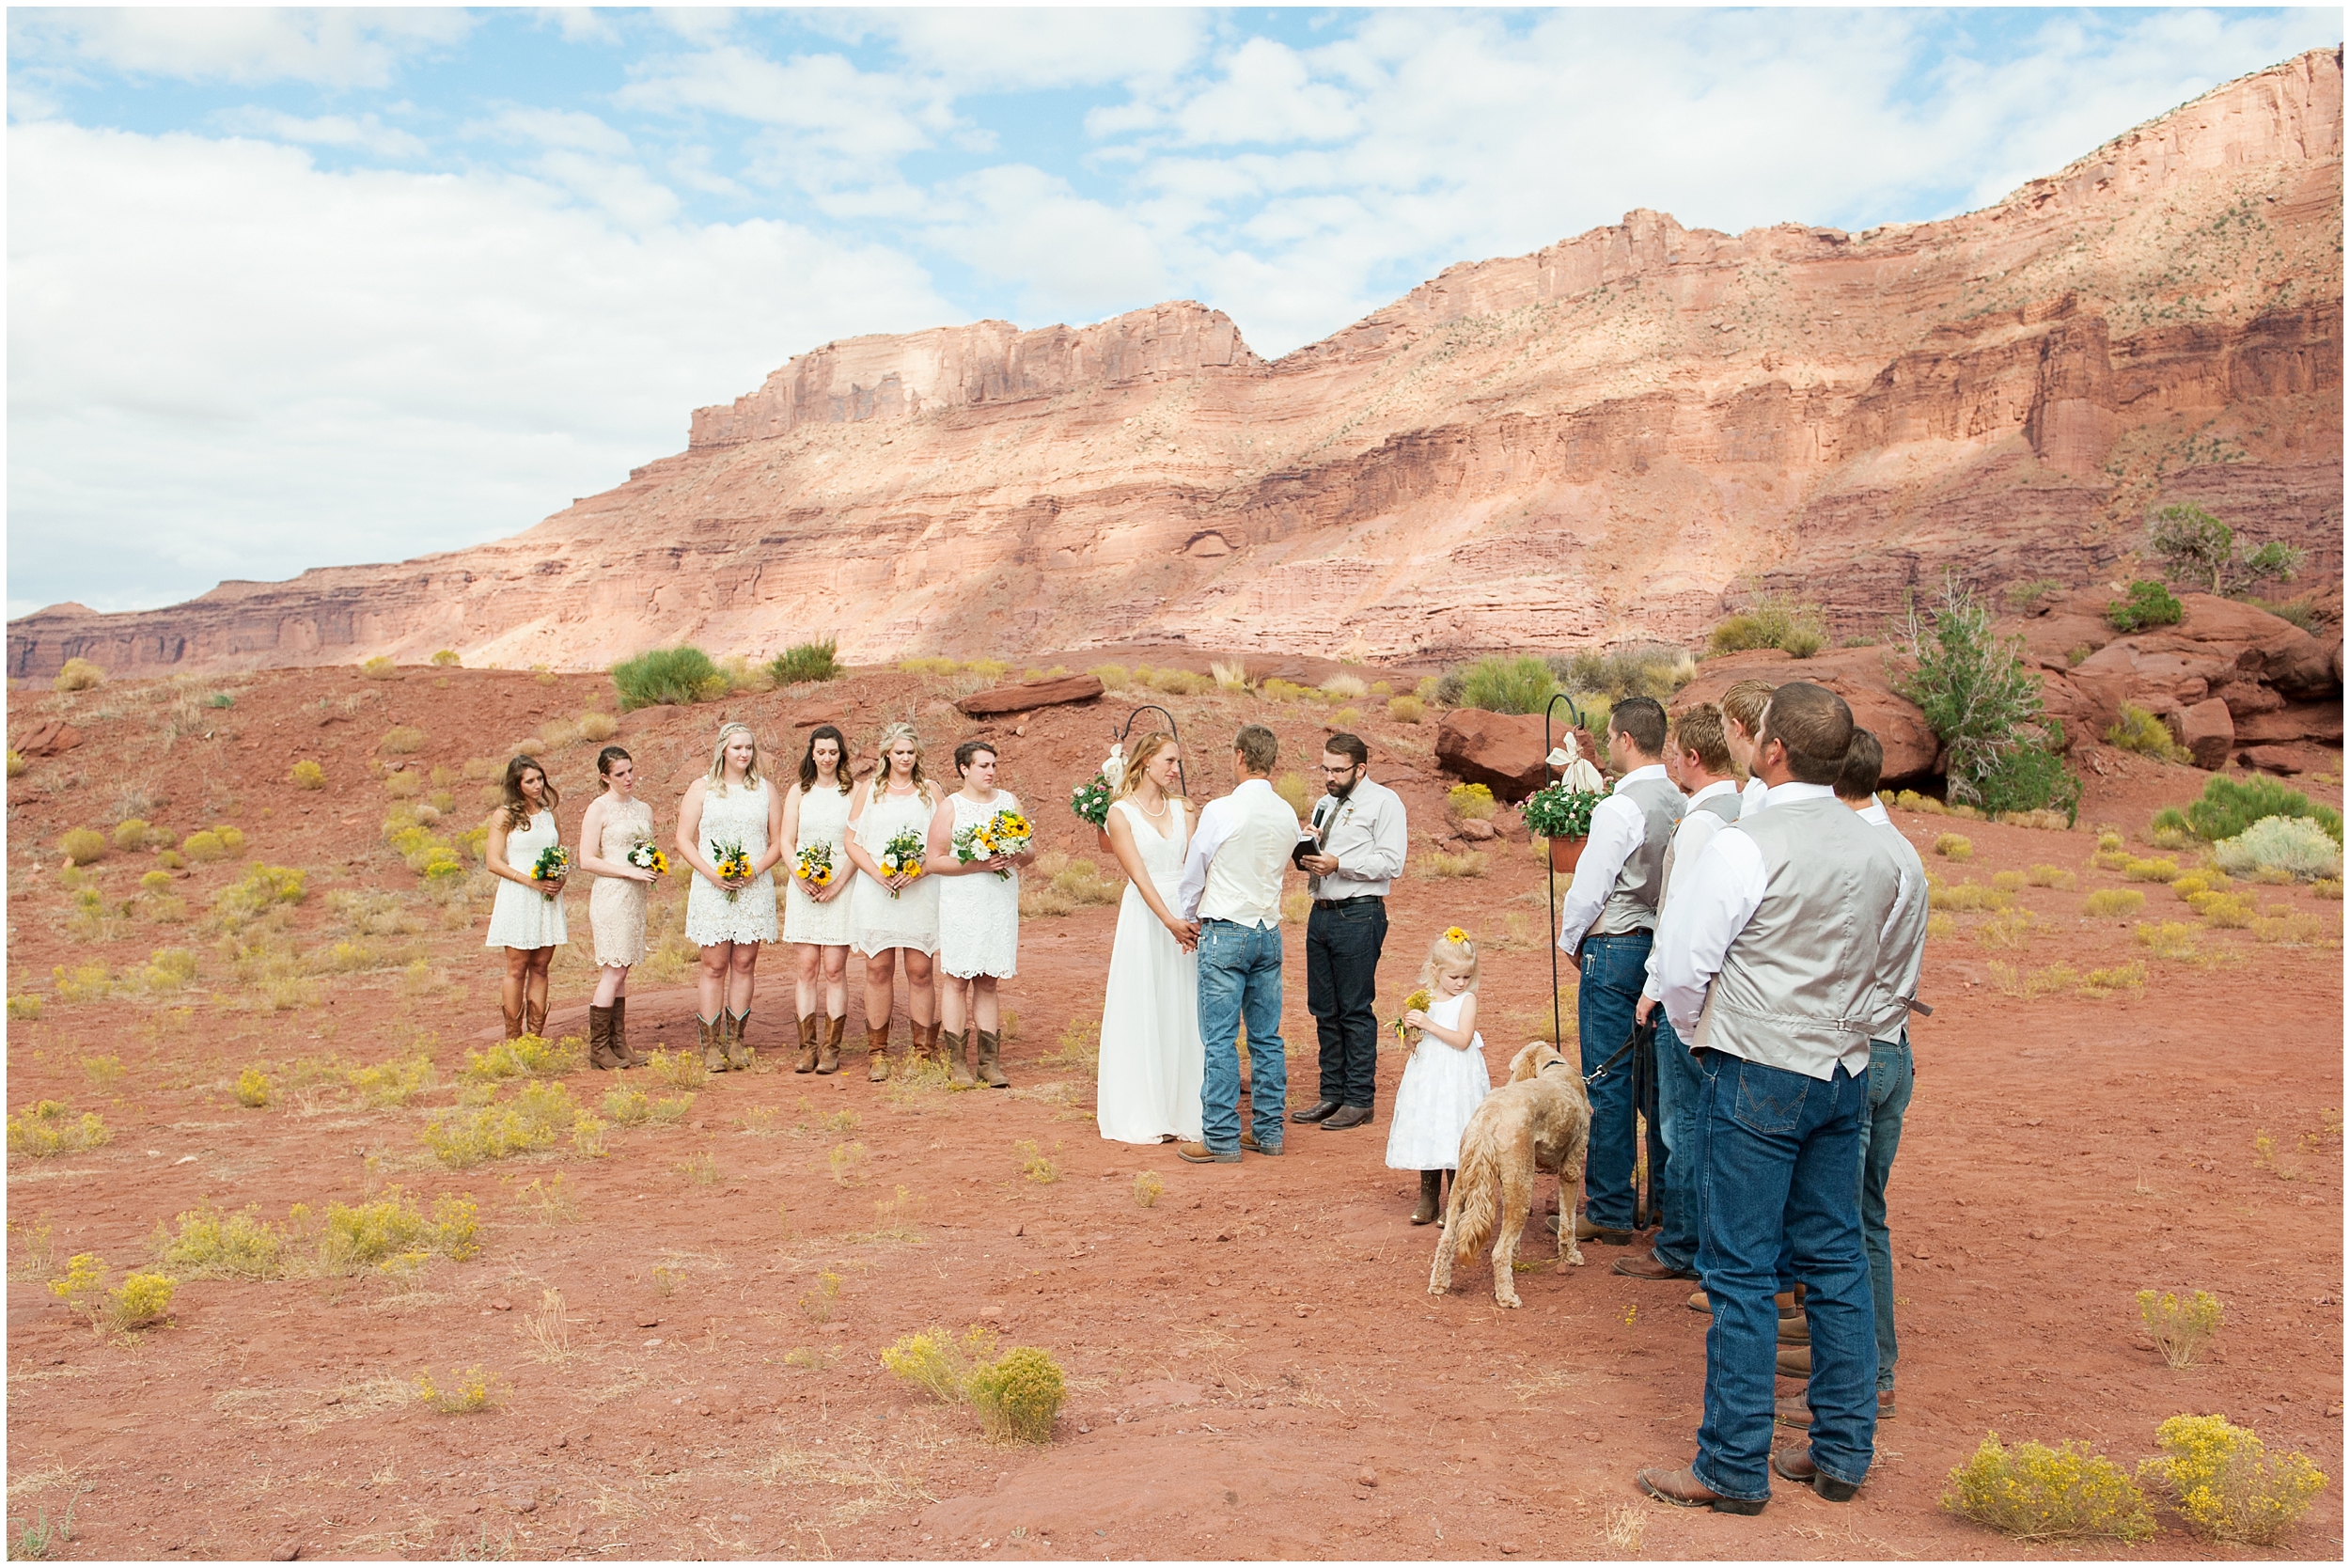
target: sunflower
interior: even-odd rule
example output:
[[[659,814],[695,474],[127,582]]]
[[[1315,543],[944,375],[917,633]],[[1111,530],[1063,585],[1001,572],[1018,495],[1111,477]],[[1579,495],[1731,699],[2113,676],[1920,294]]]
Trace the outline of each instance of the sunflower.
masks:
[[[1462,928],[1454,926],[1448,929],[1444,934],[1447,942],[1450,945],[1464,947],[1468,945],[1468,933]]]

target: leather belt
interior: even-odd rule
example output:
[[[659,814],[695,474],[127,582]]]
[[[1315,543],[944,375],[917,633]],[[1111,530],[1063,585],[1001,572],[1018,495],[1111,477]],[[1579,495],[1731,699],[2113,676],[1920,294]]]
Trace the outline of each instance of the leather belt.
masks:
[[[1345,899],[1313,899],[1313,906],[1319,908],[1334,908],[1346,903],[1360,902],[1369,902],[1384,904],[1384,895],[1358,895]]]

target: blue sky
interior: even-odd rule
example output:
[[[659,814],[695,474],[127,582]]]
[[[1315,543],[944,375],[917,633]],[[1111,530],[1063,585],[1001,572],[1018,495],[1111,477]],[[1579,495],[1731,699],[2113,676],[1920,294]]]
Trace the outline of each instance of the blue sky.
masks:
[[[226,577],[281,578],[311,565],[401,557],[508,535],[682,444],[689,409],[746,392],[785,358],[830,338],[996,316],[1038,327],[1190,296],[1228,311],[1268,357],[1335,331],[1454,262],[1526,252],[1647,206],[1725,230],[1790,219],[1856,228],[1969,210],[2224,81],[2342,37],[2340,10],[740,10],[9,11],[9,614],[68,598],[107,609],[172,603]]]

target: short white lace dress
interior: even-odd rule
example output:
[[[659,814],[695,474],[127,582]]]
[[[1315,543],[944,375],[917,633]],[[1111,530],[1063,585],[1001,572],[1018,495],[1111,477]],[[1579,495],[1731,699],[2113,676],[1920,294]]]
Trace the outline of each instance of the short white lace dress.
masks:
[[[530,949],[560,945],[567,941],[562,896],[550,898],[525,886],[500,877],[497,885],[485,947]],[[536,812],[526,829],[509,831],[505,842],[507,866],[528,876],[543,850],[559,842],[559,834],[553,811]]]
[[[731,942],[773,942],[778,933],[773,870],[761,872],[730,900],[726,890],[695,871],[690,884],[685,935],[698,947]],[[699,847],[705,858],[714,861],[713,844],[739,841],[755,865],[767,849],[767,823],[770,783],[764,780],[755,787],[708,785],[702,801]]]
[[[1001,979],[1015,976],[1019,928],[1020,873],[1015,870],[1005,875],[984,871],[939,879],[939,963],[948,976],[965,980],[983,975]],[[1019,810],[1017,800],[1008,792],[998,791],[991,801],[979,805],[957,793],[948,797],[953,810],[952,832],[985,823],[1002,809]]]
[[[776,871],[785,886],[784,941],[822,946],[847,946],[851,941],[853,902],[860,875],[845,851],[852,795],[819,785],[815,790],[803,792],[799,808],[798,839]],[[820,842],[831,845],[835,882],[848,881],[828,902],[809,897],[795,873],[799,850]]]
[[[1454,1049],[1425,1031],[1407,1064],[1396,1098],[1385,1162],[1388,1168],[1419,1171],[1457,1168],[1462,1132],[1492,1086],[1480,1035],[1474,1035],[1467,1049]],[[1424,1010],[1432,1020],[1448,1028],[1454,1027],[1465,994],[1435,1000]]]
[[[893,898],[885,884],[861,875],[844,900],[850,906],[852,950],[868,958],[901,947],[933,955],[939,949],[939,895],[942,879],[927,874],[917,878]],[[868,799],[854,829],[860,846],[877,862],[892,837],[907,829],[926,843],[937,798],[918,791],[900,797],[884,791],[878,799]],[[870,788],[870,783],[859,783],[859,792]]]

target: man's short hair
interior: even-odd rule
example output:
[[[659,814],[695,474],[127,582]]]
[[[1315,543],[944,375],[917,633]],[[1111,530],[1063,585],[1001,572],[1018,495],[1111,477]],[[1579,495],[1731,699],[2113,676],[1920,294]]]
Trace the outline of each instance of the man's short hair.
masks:
[[[1623,734],[1646,756],[1661,755],[1667,739],[1668,724],[1663,707],[1655,698],[1637,695],[1616,702],[1610,710],[1607,726],[1611,732]]]
[[[1866,803],[1873,797],[1882,779],[1883,753],[1881,745],[1872,732],[1864,729],[1856,729],[1834,791],[1840,799],[1855,803]]]
[[[1771,696],[1757,740],[1758,748],[1772,740],[1784,746],[1788,770],[1794,781],[1832,787],[1840,778],[1856,729],[1848,703],[1831,690],[1810,682],[1793,682],[1778,687]]]
[[[1720,707],[1711,703],[1700,703],[1684,710],[1674,719],[1673,731],[1675,745],[1681,751],[1694,751],[1707,773],[1716,776],[1728,776],[1732,769]]]
[[[1734,682],[1726,689],[1720,700],[1720,708],[1725,720],[1736,723],[1748,738],[1759,736],[1762,715],[1774,691],[1771,683],[1748,677]]]
[[[1340,731],[1332,733],[1325,741],[1323,748],[1325,753],[1346,756],[1355,766],[1368,766],[1368,747],[1360,738],[1351,732]]]
[[[1252,724],[1244,727],[1236,733],[1234,747],[1252,774],[1269,774],[1277,760],[1277,741],[1273,731],[1264,726]]]

